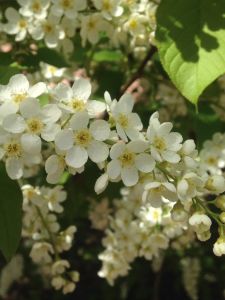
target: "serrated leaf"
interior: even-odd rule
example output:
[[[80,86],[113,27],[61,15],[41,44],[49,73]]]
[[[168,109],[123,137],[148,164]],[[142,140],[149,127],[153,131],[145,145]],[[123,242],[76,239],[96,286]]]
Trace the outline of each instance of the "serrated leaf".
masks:
[[[22,221],[22,194],[20,188],[16,182],[11,180],[6,173],[3,165],[1,163],[0,168],[0,196],[1,194],[0,201],[0,250],[6,259],[9,260],[15,253],[17,249],[20,239],[21,235]]]
[[[159,6],[157,13],[157,29],[156,34],[157,46],[159,51],[159,55],[164,68],[173,82],[183,95],[192,102],[196,104],[203,90],[219,76],[225,73],[225,4],[224,0],[163,0]]]

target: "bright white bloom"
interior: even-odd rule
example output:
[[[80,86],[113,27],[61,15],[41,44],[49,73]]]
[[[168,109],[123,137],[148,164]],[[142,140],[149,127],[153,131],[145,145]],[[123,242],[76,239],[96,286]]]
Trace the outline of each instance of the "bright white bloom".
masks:
[[[103,142],[109,138],[110,132],[109,124],[103,120],[97,120],[91,123],[88,129],[89,122],[89,118],[88,113],[84,112],[79,112],[74,115],[70,121],[71,128],[60,131],[56,136],[55,143],[57,147],[62,151],[66,151],[65,160],[68,166],[75,168],[80,168],[84,166],[88,159],[88,156],[94,163],[100,163],[106,160],[108,156],[109,152],[109,147]]]
[[[85,46],[87,41],[88,41],[92,44],[96,44],[99,41],[100,37],[100,32],[105,31],[108,29],[107,23],[104,22],[100,13],[93,13],[93,14],[81,17],[81,30],[80,32],[82,41],[82,45]]]
[[[219,237],[213,247],[213,251],[216,256],[221,256],[225,254],[225,239],[222,235],[221,237]]]
[[[42,19],[46,18],[47,14],[47,10],[50,4],[50,1],[48,0],[17,0],[21,7],[19,10],[20,14],[24,16],[25,17],[34,17],[38,19]]]
[[[143,201],[147,203],[149,203],[154,207],[156,208],[161,206],[164,201],[167,200],[174,202],[177,200],[176,188],[175,187],[172,183],[166,182],[149,182],[144,185]]]
[[[60,39],[63,39],[65,35],[59,24],[59,18],[55,17],[56,16],[49,15],[47,19],[41,20],[35,20],[37,21],[32,24],[32,26],[29,31],[33,39],[38,41],[44,39],[45,42],[48,48],[56,48],[58,44]]]
[[[171,122],[167,122],[160,124],[158,117],[158,113],[156,112],[151,116],[148,129],[147,130],[147,137],[150,143],[150,150],[152,155],[154,159],[160,162],[165,161],[172,163],[176,163],[180,161],[180,156],[177,152],[181,149],[182,145],[182,136],[178,133],[174,132],[170,132],[173,126]]]
[[[221,175],[214,175],[210,177],[209,177],[207,181],[206,180],[205,188],[211,193],[215,194],[215,195],[223,193],[225,190],[225,181],[223,176]]]
[[[11,35],[16,35],[15,40],[16,42],[24,40],[27,34],[29,23],[29,19],[26,18],[20,15],[17,11],[17,10],[11,7],[10,7],[6,9],[5,15],[8,22],[8,23],[5,24],[3,28],[5,32]]]
[[[89,80],[87,79],[80,78],[74,82],[73,86],[71,87],[70,87],[62,83],[56,86],[54,93],[55,97],[60,103],[60,107],[64,110],[70,113],[74,113],[78,112],[87,111],[90,117],[93,117],[101,113],[105,110],[105,104],[102,102],[93,100],[89,100],[89,98],[91,94],[91,85]]]
[[[52,189],[46,188],[42,188],[41,191],[45,196],[46,200],[47,200],[48,204],[49,211],[60,213],[63,212],[63,208],[61,204],[61,203],[65,201],[67,197],[67,193],[63,190],[61,189],[64,187],[60,186],[57,186]]]
[[[132,141],[127,144],[123,142],[119,142],[112,146],[110,152],[110,156],[112,160],[108,163],[107,168],[107,174],[111,180],[115,180],[121,177],[122,181],[127,186],[132,186],[138,183],[139,175],[139,171],[144,173],[148,173],[152,171],[155,166],[155,162],[152,157],[148,154],[143,152],[148,148],[146,143],[142,141]]]
[[[105,95],[105,99],[108,106],[108,109],[112,119],[112,123],[115,123],[116,129],[118,134],[120,138],[127,142],[128,138],[132,140],[136,140],[142,137],[143,136],[139,133],[143,128],[142,122],[141,122],[140,118],[137,113],[132,113],[133,108],[134,104],[134,98],[129,94],[125,94],[120,98],[118,102],[115,100],[112,101],[110,95],[106,91]]]
[[[144,34],[146,30],[146,23],[148,22],[148,18],[147,20],[146,16],[137,13],[133,13],[125,23],[124,26],[124,30],[129,32],[131,34],[135,36],[137,35]]]
[[[93,0],[95,7],[99,10],[101,10],[102,14],[107,20],[111,20],[113,16],[114,17],[118,17],[122,15],[123,11],[123,7],[119,5],[121,1],[122,0]]]
[[[0,107],[0,121],[5,117],[10,114],[16,113],[19,109],[22,102],[26,99],[35,98],[39,96],[45,92],[46,90],[46,85],[42,82],[40,82],[31,87],[26,77],[22,74],[19,74],[12,76],[9,81],[8,85],[4,86],[0,86],[0,97],[2,104]]]
[[[202,178],[195,173],[191,172],[190,173],[186,173],[178,182],[177,187],[177,193],[180,200],[183,201],[190,199],[198,195],[199,191],[201,191],[203,187],[203,178]]]
[[[59,78],[61,78],[65,72],[65,68],[58,68],[54,66],[50,65],[46,63],[41,62],[40,64],[41,68],[41,71],[43,75],[46,79]]]
[[[202,233],[210,230],[212,223],[211,219],[205,214],[200,212],[195,212],[189,219],[189,223],[194,229],[197,233]]]
[[[53,5],[51,8],[51,13],[56,16],[58,17],[62,17],[64,15],[68,18],[72,19],[77,17],[77,12],[82,10],[86,9],[87,3],[87,1],[85,0],[52,0]]]

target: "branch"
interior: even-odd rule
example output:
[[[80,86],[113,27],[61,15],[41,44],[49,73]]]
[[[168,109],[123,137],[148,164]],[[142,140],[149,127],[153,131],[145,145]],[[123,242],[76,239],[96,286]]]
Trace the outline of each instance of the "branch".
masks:
[[[122,87],[120,92],[119,97],[120,98],[132,84],[134,81],[141,77],[142,73],[143,73],[144,69],[148,62],[156,52],[157,50],[158,49],[154,46],[152,46],[147,53],[145,57],[141,63],[137,70],[132,76],[128,82]]]

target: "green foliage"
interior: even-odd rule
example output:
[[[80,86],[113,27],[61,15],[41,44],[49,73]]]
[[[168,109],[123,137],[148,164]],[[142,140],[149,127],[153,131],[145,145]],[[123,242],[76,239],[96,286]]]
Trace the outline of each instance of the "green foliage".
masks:
[[[156,34],[157,44],[161,61],[170,78],[183,95],[192,102],[196,104],[203,90],[219,76],[225,73],[225,20],[224,16],[225,12],[225,5],[224,0],[190,0],[186,1],[182,0],[163,0],[159,6],[157,14],[157,30]]]
[[[11,77],[12,76],[18,73],[20,73],[20,69],[16,66],[10,66],[0,65],[0,84],[7,84],[9,80]]]
[[[20,240],[22,224],[22,194],[20,189],[17,183],[13,181],[8,177],[2,164],[0,166],[0,192],[1,196],[0,203],[0,249],[6,259],[9,260],[13,256],[17,249]]]
[[[43,47],[38,49],[37,56],[39,60],[49,64],[55,66],[59,68],[68,67],[68,65],[66,61],[62,55],[60,55],[60,53],[54,50]]]
[[[97,62],[113,62],[117,63],[121,61],[123,58],[123,54],[121,52],[112,50],[103,50],[96,52],[93,56],[93,60]]]

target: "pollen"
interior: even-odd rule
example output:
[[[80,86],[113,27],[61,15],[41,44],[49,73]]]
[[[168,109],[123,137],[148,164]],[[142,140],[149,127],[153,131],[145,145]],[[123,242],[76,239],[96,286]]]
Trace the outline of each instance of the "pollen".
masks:
[[[30,119],[27,122],[27,124],[29,132],[33,133],[34,134],[40,134],[43,128],[43,124],[41,120],[34,118]]]
[[[21,145],[17,142],[13,142],[6,144],[4,148],[5,148],[6,154],[9,157],[17,157],[17,158],[21,156],[22,152]]]
[[[119,158],[120,162],[121,162],[123,167],[125,167],[130,166],[134,164],[134,160],[135,156],[134,153],[127,151],[125,151]]]
[[[111,5],[109,0],[104,0],[103,2],[103,6],[102,6],[104,10],[110,10],[111,9]]]
[[[127,128],[129,123],[127,116],[124,114],[120,114],[118,118],[118,122],[123,128]]]
[[[62,0],[61,5],[66,9],[70,8],[72,5],[70,4],[72,4],[71,0]]]
[[[27,27],[27,22],[23,19],[22,18],[19,22],[19,26],[22,30],[23,29]]]
[[[84,101],[83,101],[79,99],[72,99],[71,105],[73,109],[77,112],[78,111],[84,111],[85,107],[85,105]]]
[[[159,150],[160,151],[162,151],[166,149],[166,144],[163,138],[157,137],[154,139],[154,144],[155,148]]]
[[[35,1],[32,6],[32,8],[35,13],[40,12],[41,8],[40,2],[39,1]]]
[[[19,94],[13,95],[13,101],[18,104],[19,104],[24,101],[27,96],[27,94],[26,93],[23,93]]]
[[[90,143],[92,139],[92,137],[90,133],[87,129],[82,130],[78,131],[75,135],[75,140],[76,144],[84,147],[87,147]]]

